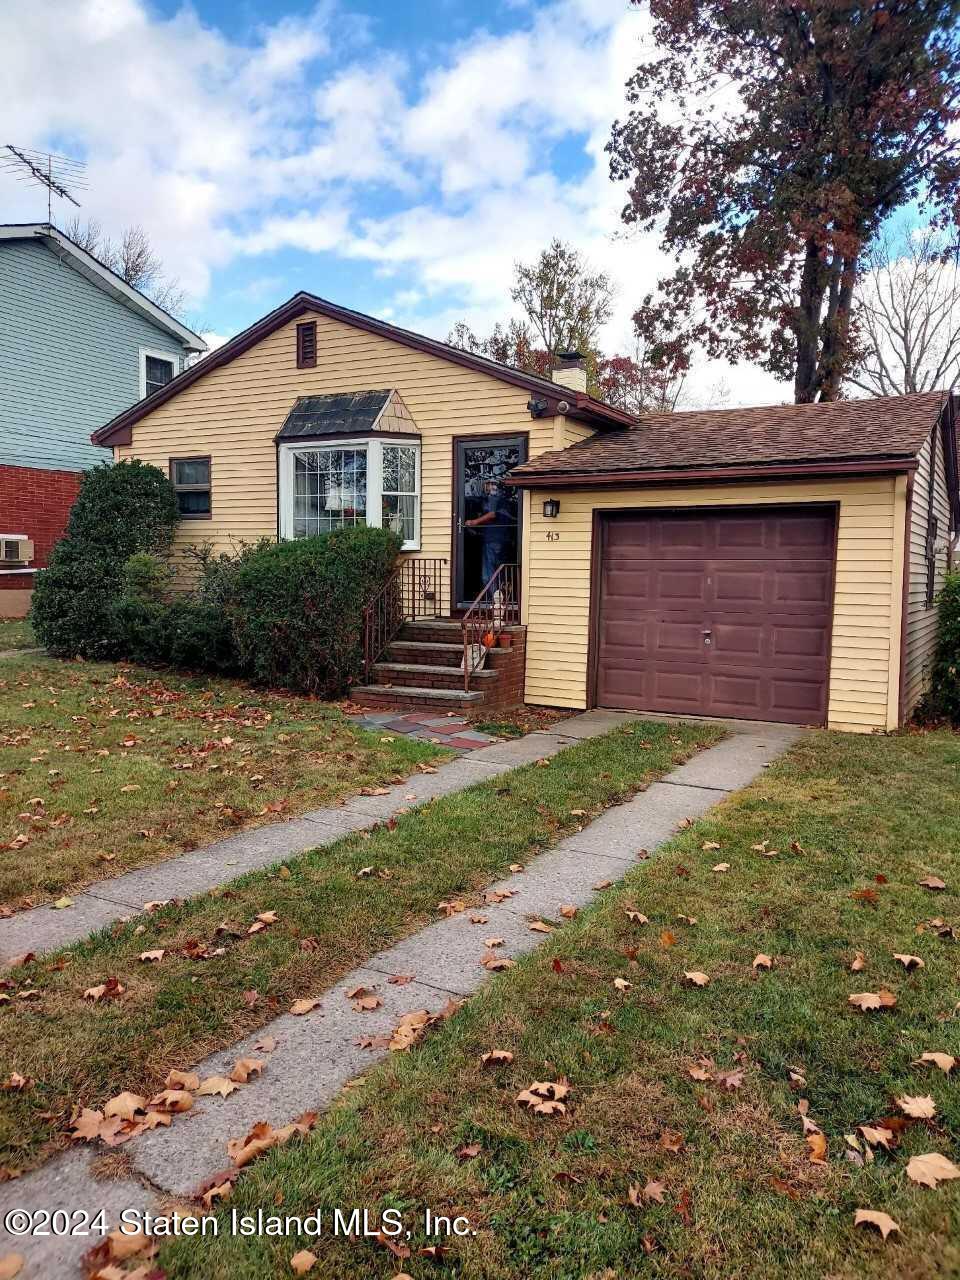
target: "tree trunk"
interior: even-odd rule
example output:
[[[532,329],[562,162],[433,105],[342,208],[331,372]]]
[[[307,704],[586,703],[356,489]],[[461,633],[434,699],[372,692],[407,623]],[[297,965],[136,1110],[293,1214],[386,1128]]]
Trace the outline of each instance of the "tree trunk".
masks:
[[[797,310],[796,343],[795,403],[811,403],[815,398],[817,387],[818,355],[820,328],[820,317],[826,281],[818,247],[813,239],[808,239],[801,276],[799,306]]]
[[[847,370],[849,354],[848,349],[853,295],[857,274],[857,255],[844,257],[840,263],[835,297],[831,296],[831,304],[824,322],[818,375],[819,401],[831,401],[838,399],[844,375]]]

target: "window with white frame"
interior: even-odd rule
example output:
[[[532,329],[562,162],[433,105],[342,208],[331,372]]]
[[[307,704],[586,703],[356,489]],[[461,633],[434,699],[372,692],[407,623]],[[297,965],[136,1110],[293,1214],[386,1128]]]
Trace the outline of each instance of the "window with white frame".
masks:
[[[404,551],[420,548],[420,445],[409,441],[393,443],[385,439],[369,438],[325,444],[280,445],[281,533],[286,539],[307,537],[354,525],[389,528],[399,535]]]
[[[172,381],[178,371],[177,358],[171,353],[140,348],[140,397],[144,398]]]

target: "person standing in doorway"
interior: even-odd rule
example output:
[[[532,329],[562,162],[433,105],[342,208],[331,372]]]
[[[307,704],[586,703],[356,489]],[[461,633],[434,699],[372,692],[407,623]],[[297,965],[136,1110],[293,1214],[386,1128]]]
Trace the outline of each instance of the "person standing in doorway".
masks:
[[[484,484],[483,507],[482,514],[464,522],[465,527],[478,530],[482,536],[481,559],[483,584],[488,583],[509,553],[514,539],[514,515],[512,507],[500,484],[494,480],[487,480]]]

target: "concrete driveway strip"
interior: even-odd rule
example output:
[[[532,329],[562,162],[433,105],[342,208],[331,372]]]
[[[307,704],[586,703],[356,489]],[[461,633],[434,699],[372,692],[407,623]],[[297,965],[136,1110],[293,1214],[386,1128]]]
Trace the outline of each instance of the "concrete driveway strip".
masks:
[[[309,812],[290,820],[242,832],[187,854],[95,883],[75,897],[72,907],[56,910],[47,905],[0,920],[0,964],[31,951],[38,953],[70,945],[99,930],[142,910],[144,903],[199,895],[250,871],[261,869],[377,824],[435,798],[457,792],[541,758],[548,758],[584,738],[606,733],[617,724],[637,719],[637,714],[614,713],[615,723],[588,713],[563,722],[575,726],[575,734],[536,732],[516,740],[496,743],[438,766],[435,773],[414,775],[376,795],[357,795],[341,805]]]
[[[549,935],[529,930],[534,918],[558,923],[561,904],[585,906],[637,863],[641,849],[651,854],[671,837],[682,819],[699,817],[735,787],[749,781],[797,737],[800,730],[762,728],[705,750],[691,762],[702,765],[695,783],[682,767],[563,841],[487,891],[511,890],[513,896],[442,919],[373,957],[323,994],[315,1011],[301,1018],[285,1014],[228,1049],[212,1055],[196,1068],[201,1076],[226,1073],[239,1056],[265,1057],[264,1072],[227,1099],[198,1097],[192,1110],[167,1128],[145,1133],[124,1148],[138,1181],[104,1184],[92,1176],[93,1154],[83,1150],[50,1162],[35,1173],[0,1186],[0,1218],[13,1207],[107,1207],[115,1219],[121,1207],[160,1206],[165,1196],[187,1197],[210,1175],[228,1165],[226,1143],[263,1119],[276,1126],[328,1105],[342,1087],[387,1052],[383,1047],[363,1048],[364,1041],[390,1032],[402,1014],[422,1007],[436,1012],[450,998],[467,996],[493,977],[480,961],[486,953],[516,958],[534,949]],[[13,1248],[28,1256],[23,1277],[75,1276],[74,1264],[92,1241],[15,1239],[0,1231],[0,1252]],[[356,1011],[346,994],[358,985],[374,990],[383,1003],[370,1012]],[[265,1054],[255,1047],[268,1034],[278,1041],[273,1053]],[[389,975],[414,975],[413,980],[399,987],[388,982]],[[486,922],[473,925],[470,916],[485,915]],[[607,732],[611,725],[598,723],[597,732]],[[488,948],[488,938],[504,940]]]

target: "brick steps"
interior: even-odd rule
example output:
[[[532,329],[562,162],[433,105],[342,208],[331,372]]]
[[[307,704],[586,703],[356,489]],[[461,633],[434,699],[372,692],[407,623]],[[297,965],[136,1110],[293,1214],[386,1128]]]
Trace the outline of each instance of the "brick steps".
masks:
[[[523,700],[526,631],[524,627],[511,627],[512,645],[506,649],[495,647],[488,652],[484,667],[471,676],[471,690],[463,690],[463,636],[460,622],[452,619],[426,619],[405,623],[381,660],[373,665],[372,683],[353,687],[350,699],[366,706],[408,708],[425,708],[466,712],[483,708],[505,708],[517,705]]]

